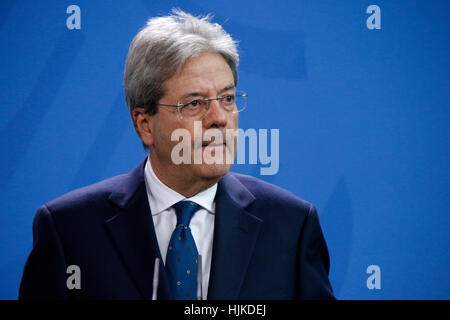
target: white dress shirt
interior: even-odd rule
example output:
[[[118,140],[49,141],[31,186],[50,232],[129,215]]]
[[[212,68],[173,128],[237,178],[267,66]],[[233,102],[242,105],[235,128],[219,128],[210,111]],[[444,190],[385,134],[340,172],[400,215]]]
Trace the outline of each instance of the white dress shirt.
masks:
[[[175,210],[172,206],[176,203],[183,200],[188,200],[196,203],[202,207],[193,215],[190,224],[191,231],[199,253],[202,257],[202,295],[205,300],[207,296],[212,254],[212,248],[214,228],[215,197],[217,188],[217,183],[211,187],[187,199],[182,195],[171,189],[160,181],[154,172],[148,156],[145,168],[145,180],[148,199],[160,251],[162,259],[165,265],[167,251],[171,236],[176,226],[177,220]]]

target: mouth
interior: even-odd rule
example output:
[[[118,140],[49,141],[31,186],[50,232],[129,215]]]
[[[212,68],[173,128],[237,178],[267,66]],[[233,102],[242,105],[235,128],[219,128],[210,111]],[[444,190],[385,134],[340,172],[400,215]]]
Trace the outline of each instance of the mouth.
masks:
[[[226,142],[215,143],[207,142],[203,142],[202,144],[202,148],[211,147],[224,147],[226,146]]]

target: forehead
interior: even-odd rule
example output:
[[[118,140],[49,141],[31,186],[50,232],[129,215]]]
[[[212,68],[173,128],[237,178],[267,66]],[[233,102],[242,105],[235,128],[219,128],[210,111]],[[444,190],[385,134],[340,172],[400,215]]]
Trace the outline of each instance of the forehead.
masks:
[[[205,52],[187,60],[179,72],[174,73],[171,77],[164,82],[163,86],[167,95],[178,96],[193,92],[197,92],[205,94],[215,94],[224,88],[234,84],[234,79],[231,69],[226,61],[220,54]]]

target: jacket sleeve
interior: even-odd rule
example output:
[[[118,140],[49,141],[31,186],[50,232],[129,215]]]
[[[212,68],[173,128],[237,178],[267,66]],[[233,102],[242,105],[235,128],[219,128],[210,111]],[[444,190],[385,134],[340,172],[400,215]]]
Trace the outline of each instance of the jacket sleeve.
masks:
[[[325,239],[322,232],[316,208],[312,204],[303,227],[300,237],[298,257],[298,263],[299,267],[297,281],[297,298],[302,299],[313,300],[318,299],[322,300],[335,299],[331,285],[328,278],[330,261],[328,250]]]
[[[19,296],[19,300],[54,300],[67,298],[66,275],[66,269],[63,248],[55,227],[52,215],[48,208],[44,205],[38,209],[33,222],[33,247],[25,265],[20,285]]]

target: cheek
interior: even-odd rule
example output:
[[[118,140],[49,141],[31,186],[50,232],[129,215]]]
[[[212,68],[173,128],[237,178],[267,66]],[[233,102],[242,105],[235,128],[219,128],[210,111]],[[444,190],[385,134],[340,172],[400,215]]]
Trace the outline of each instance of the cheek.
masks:
[[[172,134],[175,129],[168,123],[162,124],[160,123],[154,127],[155,133],[154,131],[153,137],[154,135],[155,148],[166,153],[171,149],[173,145],[174,145],[178,142],[176,141],[172,141],[171,136],[172,138]]]
[[[231,116],[229,120],[231,127],[231,128],[236,129],[238,128],[239,113],[237,113],[229,115]]]

